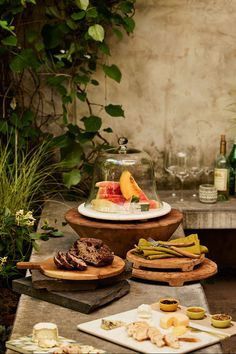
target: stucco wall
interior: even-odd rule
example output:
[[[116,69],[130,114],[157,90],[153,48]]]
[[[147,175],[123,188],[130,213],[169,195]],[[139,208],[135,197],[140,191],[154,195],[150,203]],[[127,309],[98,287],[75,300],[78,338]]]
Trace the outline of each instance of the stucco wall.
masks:
[[[112,37],[111,42],[112,56],[109,60],[110,64],[115,63],[120,67],[123,75],[120,85],[109,79],[106,80],[106,94],[108,103],[122,104],[125,111],[126,118],[105,118],[104,126],[112,126],[114,133],[113,140],[122,135],[126,136],[132,145],[148,151],[154,159],[158,172],[162,173],[163,163],[163,151],[171,146],[175,149],[201,149],[207,162],[213,160],[218,151],[220,134],[225,134],[228,142],[228,153],[231,146],[231,140],[236,134],[236,123],[232,123],[232,119],[236,114],[229,110],[229,105],[236,101],[236,0],[137,0],[135,17],[136,27],[134,34],[119,41]],[[97,100],[104,98],[104,88],[100,90],[101,97],[96,96]]]

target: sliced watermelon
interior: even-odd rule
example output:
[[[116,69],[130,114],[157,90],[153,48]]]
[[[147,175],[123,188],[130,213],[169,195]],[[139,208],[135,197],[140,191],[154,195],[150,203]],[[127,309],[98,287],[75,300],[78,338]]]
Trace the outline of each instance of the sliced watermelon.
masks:
[[[155,209],[160,208],[160,202],[159,202],[155,200],[148,200],[150,209]]]
[[[122,194],[120,188],[120,184],[119,182],[109,181],[100,181],[102,182],[97,182],[95,186],[99,188],[96,197],[96,199],[105,199],[110,201],[114,203],[123,205],[123,204],[125,201],[125,199]]]
[[[95,186],[98,187],[99,187],[98,194],[99,198],[101,199],[100,192],[101,194],[110,195],[122,195],[120,188],[120,184],[119,182],[109,181],[100,181],[102,182],[97,182]]]

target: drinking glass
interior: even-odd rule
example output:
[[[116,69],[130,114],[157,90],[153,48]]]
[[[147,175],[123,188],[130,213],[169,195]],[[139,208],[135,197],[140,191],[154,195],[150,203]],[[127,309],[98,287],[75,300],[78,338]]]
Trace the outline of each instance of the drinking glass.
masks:
[[[177,169],[177,162],[176,157],[177,159],[176,153],[173,152],[173,151],[169,151],[165,153],[165,171],[166,171],[171,175],[172,179],[172,191],[171,195],[172,197],[176,197],[175,184],[176,175]]]
[[[191,156],[189,159],[189,173],[192,178],[193,178],[194,184],[194,190],[192,195],[195,199],[196,198],[198,194],[197,187],[197,183],[198,179],[202,173],[203,171],[203,169],[201,165],[202,161],[201,160],[201,155],[199,151],[195,151]]]
[[[184,201],[183,193],[184,187],[184,182],[185,180],[189,175],[187,164],[187,156],[186,152],[178,152],[177,155],[177,170],[176,175],[179,180],[180,180],[181,184],[181,190],[180,201]]]

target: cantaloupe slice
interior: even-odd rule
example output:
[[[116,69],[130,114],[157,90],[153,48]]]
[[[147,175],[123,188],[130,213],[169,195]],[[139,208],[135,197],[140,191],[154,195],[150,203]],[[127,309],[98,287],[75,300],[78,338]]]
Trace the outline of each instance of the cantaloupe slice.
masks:
[[[145,196],[143,192],[136,182],[132,175],[131,174],[128,170],[124,170],[126,171],[123,171],[120,177],[120,187],[122,194],[125,198],[127,200],[131,199],[134,195],[135,196],[139,198],[142,194],[143,195]]]

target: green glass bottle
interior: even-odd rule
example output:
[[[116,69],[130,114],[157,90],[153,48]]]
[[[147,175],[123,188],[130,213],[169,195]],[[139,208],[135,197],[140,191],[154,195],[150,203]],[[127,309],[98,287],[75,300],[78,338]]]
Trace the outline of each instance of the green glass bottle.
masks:
[[[226,144],[225,135],[221,135],[220,146],[220,153],[217,157],[217,158],[215,162],[214,175],[214,184],[217,189],[218,193],[218,201],[221,201],[228,200],[229,194],[229,167],[228,162],[226,156]]]
[[[236,173],[235,175],[236,169],[236,138],[234,138],[234,141],[233,146],[230,153],[228,157],[229,171],[229,191],[230,195],[235,196],[236,194],[236,188],[235,179]]]

